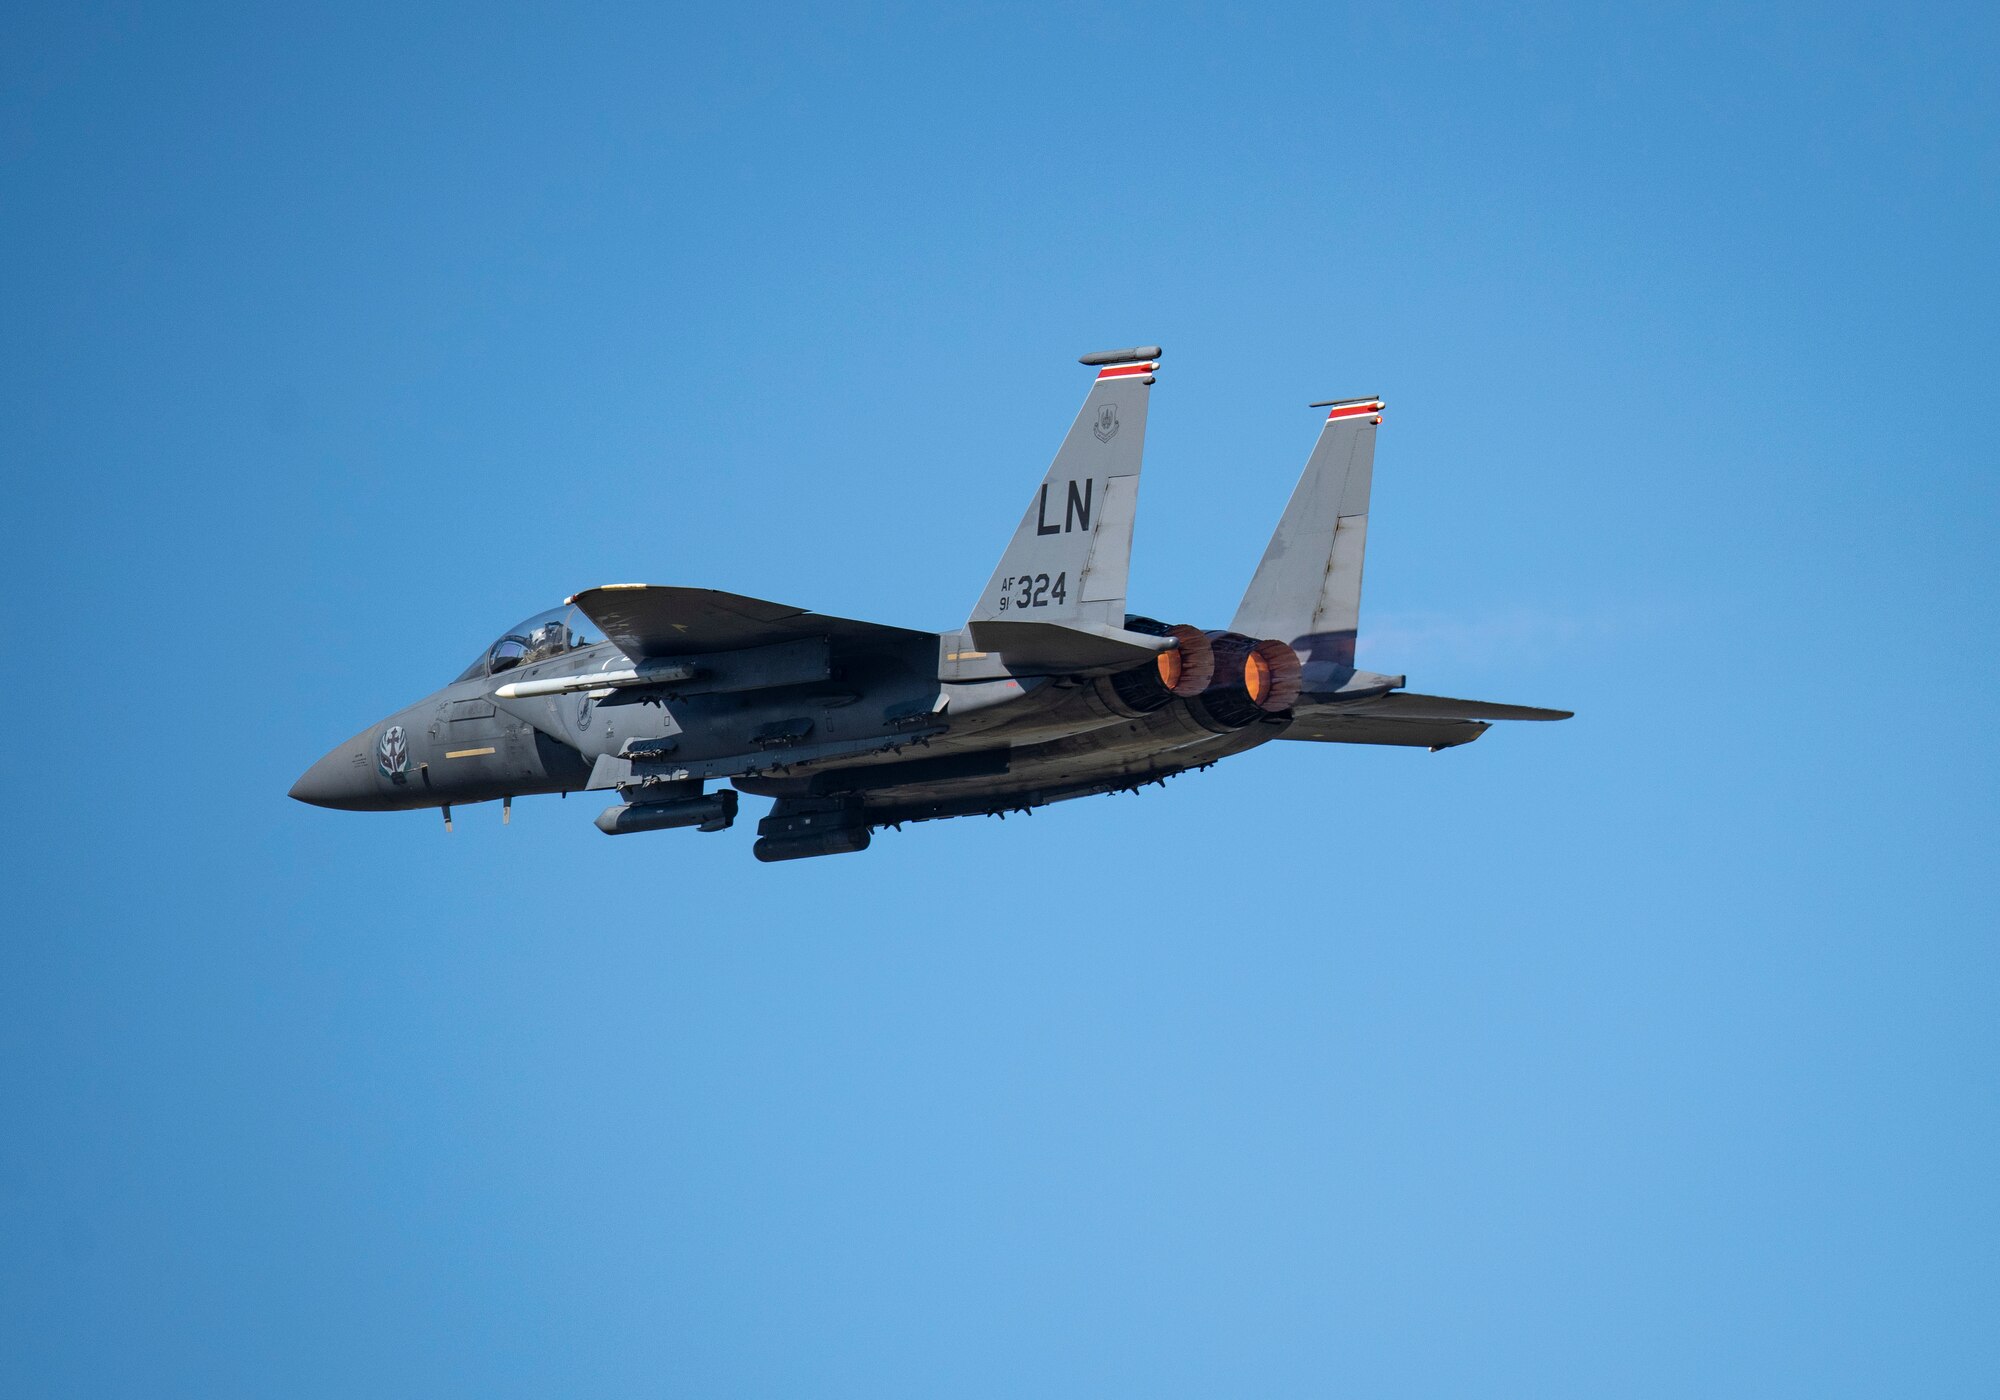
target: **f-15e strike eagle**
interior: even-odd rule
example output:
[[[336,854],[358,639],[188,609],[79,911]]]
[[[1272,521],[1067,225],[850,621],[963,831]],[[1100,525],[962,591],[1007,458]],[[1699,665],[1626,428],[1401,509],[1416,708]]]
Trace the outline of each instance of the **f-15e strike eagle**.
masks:
[[[1165,623],[1127,611],[1127,580],[1149,397],[1161,351],[1156,345],[1082,356],[1098,372],[1086,401],[964,626],[942,634],[858,621],[709,589],[631,584],[594,587],[504,633],[449,685],[334,747],[289,792],[305,803],[359,811],[441,807],[449,830],[452,805],[582,789],[616,795],[595,822],[607,834],[732,825],[741,791],[774,799],[753,851],[764,862],[863,850],[875,829],[912,821],[1027,810],[1054,801],[1137,788],[1276,740],[1413,746],[1435,750],[1472,742],[1495,720],[1560,720],[1569,712],[1409,694],[1401,677],[1356,670],[1354,659],[1375,443],[1384,403],[1373,397],[1326,403],[1327,417],[1295,491],[1227,630]]]

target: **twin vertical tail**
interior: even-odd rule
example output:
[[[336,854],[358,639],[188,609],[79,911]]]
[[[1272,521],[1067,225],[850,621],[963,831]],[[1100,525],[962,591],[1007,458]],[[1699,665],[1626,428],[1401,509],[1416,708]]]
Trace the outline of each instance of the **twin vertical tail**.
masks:
[[[1330,409],[1316,445],[1231,624],[1231,632],[1284,641],[1299,655],[1308,690],[1337,689],[1353,673],[1376,433],[1384,406],[1380,398],[1368,397],[1313,405]]]
[[[1171,639],[1125,630],[1128,575],[1148,402],[1161,349],[1155,346],[1094,353],[1080,361],[1099,370],[1091,391],[972,613],[953,661],[999,655],[1012,673],[1093,669],[1142,662],[1175,645]],[[1373,396],[1314,405],[1329,410],[1317,443],[1226,635],[1270,649],[1266,667],[1288,673],[1286,691],[1336,691],[1352,680],[1376,433],[1384,403]]]
[[[1127,583],[1150,390],[1161,352],[1157,345],[1086,354],[1080,362],[1099,369],[1094,384],[967,622],[974,643],[1017,664],[1082,667],[1151,656],[1168,643],[1125,631]]]

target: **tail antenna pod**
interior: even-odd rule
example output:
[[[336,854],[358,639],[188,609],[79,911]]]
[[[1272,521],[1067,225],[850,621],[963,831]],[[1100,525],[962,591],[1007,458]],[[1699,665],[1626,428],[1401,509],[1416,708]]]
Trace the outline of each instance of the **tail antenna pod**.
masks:
[[[1095,367],[1119,365],[1159,360],[1163,353],[1162,348],[1155,345],[1092,352],[1079,357],[1078,363],[1085,366]]]
[[[1380,423],[1379,415],[1385,405],[1379,394],[1354,398],[1314,402],[1308,407],[1329,409],[1328,421],[1374,414],[1373,421]]]

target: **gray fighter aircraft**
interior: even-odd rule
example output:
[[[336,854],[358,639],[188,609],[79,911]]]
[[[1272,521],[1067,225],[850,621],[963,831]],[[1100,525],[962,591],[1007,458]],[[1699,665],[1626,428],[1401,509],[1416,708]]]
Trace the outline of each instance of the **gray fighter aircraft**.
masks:
[[[1384,403],[1372,397],[1331,402],[1310,459],[1229,627],[1168,625],[1127,611],[1127,579],[1149,397],[1161,351],[1155,345],[1082,356],[1097,372],[1091,391],[964,627],[941,634],[857,621],[715,590],[628,583],[589,589],[507,631],[447,686],[338,745],[297,780],[289,795],[306,803],[358,811],[441,807],[449,831],[452,806],[530,794],[600,790],[617,798],[595,821],[606,834],[732,825],[740,791],[776,799],[758,826],[757,858],[769,862],[866,849],[874,829],[930,819],[1023,811],[1058,800],[1138,788],[1276,740],[1447,748],[1474,741],[1496,720],[1560,720],[1569,712],[1409,694],[1403,677],[1356,670],[1354,662],[1374,449]]]

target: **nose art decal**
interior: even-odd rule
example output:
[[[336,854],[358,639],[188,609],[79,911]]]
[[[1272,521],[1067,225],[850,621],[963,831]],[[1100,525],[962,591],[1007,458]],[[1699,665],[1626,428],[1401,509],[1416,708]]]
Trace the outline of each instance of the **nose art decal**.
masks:
[[[379,738],[376,752],[378,769],[383,776],[393,778],[407,771],[408,764],[407,744],[404,728],[398,724],[386,727]]]

